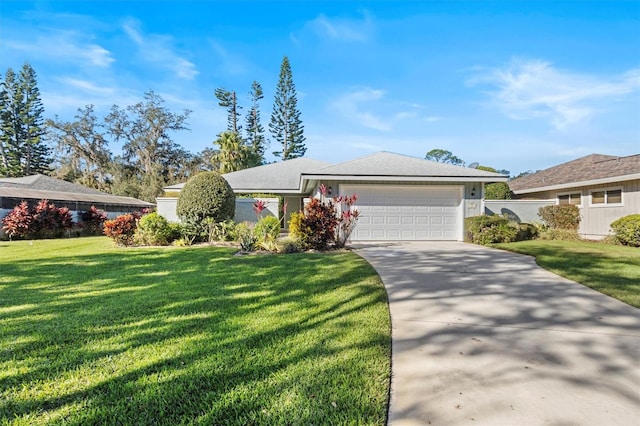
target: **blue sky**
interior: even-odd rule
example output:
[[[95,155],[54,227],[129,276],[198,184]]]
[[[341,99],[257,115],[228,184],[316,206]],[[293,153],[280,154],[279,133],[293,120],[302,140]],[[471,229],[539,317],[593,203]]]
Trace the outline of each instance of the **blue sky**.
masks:
[[[290,57],[306,135],[307,156],[336,163],[383,150],[421,157],[432,148],[448,149],[468,163],[476,162],[517,173],[527,170],[537,170],[592,153],[623,155],[640,153],[640,2],[549,1],[447,2],[415,1],[252,2],[248,1],[49,1],[1,0],[0,5],[0,73],[29,61],[36,71],[47,117],[72,118],[78,108],[93,103],[101,116],[114,104],[125,106],[139,101],[148,89],[161,95],[171,110],[191,109],[190,132],[174,134],[174,140],[195,153],[208,146],[226,126],[226,117],[213,95],[217,86],[236,91],[246,112],[251,81],[260,81],[266,93],[261,105],[263,124],[267,128],[282,56]]]

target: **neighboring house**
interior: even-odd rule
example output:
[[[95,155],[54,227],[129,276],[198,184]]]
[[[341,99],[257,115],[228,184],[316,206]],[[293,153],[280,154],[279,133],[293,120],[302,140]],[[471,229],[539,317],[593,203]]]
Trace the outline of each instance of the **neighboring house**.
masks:
[[[266,193],[279,195],[284,197],[288,213],[302,209],[305,198],[319,196],[319,187],[322,183],[328,188],[329,196],[358,194],[356,205],[361,214],[357,227],[351,237],[352,241],[381,240],[463,240],[463,225],[465,217],[480,215],[484,210],[482,197],[484,183],[507,181],[506,176],[470,168],[450,165],[388,152],[380,152],[364,157],[333,165],[323,162],[305,158],[294,159],[230,173],[223,175],[237,194]],[[179,191],[183,185],[175,185],[164,189],[168,191]]]
[[[509,186],[518,199],[553,199],[558,204],[573,204],[579,206],[581,213],[581,220],[579,232],[584,238],[599,239],[610,233],[610,224],[617,219],[627,215],[640,213],[640,154],[622,157],[597,154],[593,154],[510,181]]]
[[[13,208],[24,200],[33,205],[42,199],[46,199],[58,207],[68,207],[74,215],[74,221],[78,221],[78,213],[89,210],[92,205],[107,212],[108,216],[112,218],[120,214],[153,207],[154,204],[133,198],[113,195],[58,179],[39,174],[18,178],[0,178],[0,219],[6,215]]]

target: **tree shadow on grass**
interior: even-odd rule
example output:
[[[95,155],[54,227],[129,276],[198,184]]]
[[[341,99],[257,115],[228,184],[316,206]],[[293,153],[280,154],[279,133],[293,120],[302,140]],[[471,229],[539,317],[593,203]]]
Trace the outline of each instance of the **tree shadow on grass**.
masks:
[[[362,389],[388,384],[388,329],[367,323],[372,317],[386,317],[386,296],[372,269],[351,254],[232,257],[229,249],[119,251],[95,255],[49,257],[0,265],[10,284],[0,289],[0,321],[3,330],[0,365],[19,365],[0,378],[0,388],[6,389],[0,407],[4,420],[41,415],[64,416],[65,407],[70,411],[63,420],[71,425],[109,422],[135,424],[172,424],[197,421],[219,424],[271,424],[298,417],[308,423],[320,418],[359,419],[368,424],[385,412],[385,402],[349,390],[354,387]],[[53,384],[67,381],[76,382],[68,387]],[[59,392],[47,392],[47,386],[59,387]],[[149,362],[140,362],[139,356],[149,356]],[[372,382],[371,373],[380,379]]]

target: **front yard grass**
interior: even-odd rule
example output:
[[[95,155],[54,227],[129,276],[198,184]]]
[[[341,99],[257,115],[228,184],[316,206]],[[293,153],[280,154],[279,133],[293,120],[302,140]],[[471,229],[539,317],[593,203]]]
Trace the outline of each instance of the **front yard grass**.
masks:
[[[493,245],[495,247],[523,254],[535,256],[537,264],[546,269],[559,275],[580,283],[635,307],[640,308],[640,249],[631,247],[608,245],[603,243],[576,241],[556,241],[534,240],[521,242]]]
[[[390,324],[386,294],[376,272],[360,257],[349,252],[236,257],[233,249],[217,247],[117,249],[104,237],[26,242],[0,242],[0,424],[16,425],[59,424],[162,424],[253,425],[298,424],[385,424],[390,373]]]

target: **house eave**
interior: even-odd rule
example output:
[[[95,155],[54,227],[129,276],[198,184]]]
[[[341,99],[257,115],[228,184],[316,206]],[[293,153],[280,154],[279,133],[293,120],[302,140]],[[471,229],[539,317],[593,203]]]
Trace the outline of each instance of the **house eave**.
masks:
[[[420,176],[374,175],[347,175],[325,174],[306,174],[302,173],[301,180],[332,180],[355,181],[391,181],[414,182],[480,182],[484,183],[495,182],[507,182],[509,177],[505,176]]]
[[[300,189],[289,189],[267,188],[233,188],[234,193],[239,194],[244,194],[261,193],[270,194],[295,195],[303,195]]]
[[[635,180],[640,179],[640,172],[635,174],[623,175],[576,182],[572,182],[559,184],[540,187],[513,190],[513,193],[517,195],[534,193],[547,191],[568,189],[572,188],[605,184]]]

